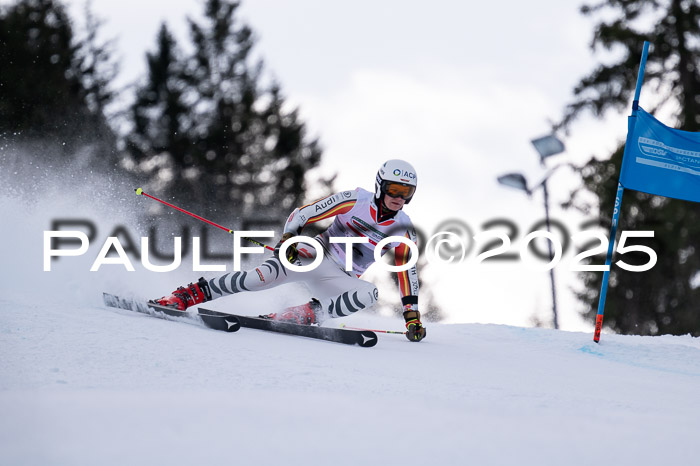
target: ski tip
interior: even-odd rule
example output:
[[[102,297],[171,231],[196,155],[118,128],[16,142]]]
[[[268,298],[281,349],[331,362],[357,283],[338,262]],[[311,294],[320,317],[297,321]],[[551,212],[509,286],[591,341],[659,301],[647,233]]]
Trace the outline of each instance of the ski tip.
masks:
[[[136,188],[135,191],[137,195],[142,195],[143,191],[142,188]]]
[[[227,318],[223,318],[223,324],[227,327],[223,330],[230,333],[235,332],[239,330],[241,326],[239,320],[235,318],[231,317]]]
[[[241,326],[240,321],[235,316],[229,315],[221,315],[202,313],[200,309],[199,316],[207,327],[216,330],[224,331],[229,333],[238,331]]]
[[[365,347],[372,347],[376,345],[378,340],[377,336],[374,332],[370,331],[360,331],[358,337],[358,342],[360,346]]]

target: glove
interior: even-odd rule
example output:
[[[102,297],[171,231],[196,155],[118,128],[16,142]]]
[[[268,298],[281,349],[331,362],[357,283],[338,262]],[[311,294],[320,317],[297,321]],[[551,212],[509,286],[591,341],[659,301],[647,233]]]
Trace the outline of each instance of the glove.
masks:
[[[298,257],[298,252],[296,244],[291,244],[287,249],[286,253],[287,259],[290,263],[294,263]],[[281,260],[280,255],[280,249],[282,244],[291,237],[296,236],[292,233],[288,232],[283,234],[280,240],[275,247],[274,252],[275,256]]]
[[[425,338],[426,334],[426,329],[422,325],[420,318],[420,312],[409,309],[404,311],[403,315],[405,319],[407,331],[406,336],[408,340],[414,342],[418,342]]]

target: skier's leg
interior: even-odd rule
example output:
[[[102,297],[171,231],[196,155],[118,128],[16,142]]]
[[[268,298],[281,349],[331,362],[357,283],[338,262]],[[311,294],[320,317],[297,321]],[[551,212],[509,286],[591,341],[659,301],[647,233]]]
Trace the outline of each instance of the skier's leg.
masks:
[[[275,287],[286,283],[305,282],[316,299],[302,305],[287,309],[281,313],[270,314],[270,318],[293,321],[300,323],[311,323],[324,320],[329,317],[343,317],[372,306],[378,301],[378,291],[374,284],[349,275],[335,264],[332,260],[326,257],[316,269],[305,272],[292,271],[283,266],[277,257],[272,257],[259,266],[245,271],[232,272],[207,280],[202,278],[196,283],[177,289],[171,296],[162,298],[156,302],[183,310],[190,306],[228,295],[246,291],[258,291]],[[297,265],[308,265],[314,258],[300,258]]]
[[[311,301],[298,306],[288,308],[281,312],[268,314],[266,317],[274,320],[306,324],[321,322],[331,317],[343,317],[362,309],[368,308],[376,304],[378,293],[376,287],[372,284],[349,275],[326,256],[316,269],[305,272],[295,272],[287,271],[290,275],[287,281],[299,281],[307,285],[313,297]]]
[[[361,310],[370,308],[376,304],[378,299],[378,291],[375,285],[363,280],[357,279],[352,283],[348,283],[351,287],[339,294],[319,299],[324,314],[332,318],[343,317],[347,316]]]
[[[284,267],[277,257],[272,257],[257,267],[245,271],[231,272],[219,277],[208,280],[208,285],[212,292],[212,299],[244,291],[258,291],[275,287],[285,283],[296,281],[301,277],[295,276],[299,274]]]
[[[185,287],[179,287],[169,296],[153,301],[159,304],[184,310],[188,307],[228,295],[244,291],[257,291],[275,287],[282,284],[302,280],[303,273],[291,271],[284,267],[277,257],[272,257],[259,266],[249,270],[228,273],[208,280],[201,278],[195,283],[191,283]]]
[[[313,296],[317,298],[320,303],[321,309],[319,320],[329,317],[333,318],[346,316],[363,309],[371,308],[378,301],[378,290],[374,284],[349,275],[330,260],[326,259],[315,271],[311,272],[310,280],[306,282],[311,291]]]

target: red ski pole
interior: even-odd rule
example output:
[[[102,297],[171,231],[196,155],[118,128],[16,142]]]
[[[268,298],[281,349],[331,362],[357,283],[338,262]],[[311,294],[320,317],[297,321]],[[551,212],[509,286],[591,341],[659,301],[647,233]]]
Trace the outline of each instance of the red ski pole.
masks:
[[[383,330],[369,329],[353,327],[347,326],[347,325],[343,323],[339,326],[342,328],[353,330],[366,331],[371,331],[376,333],[395,334],[405,335],[407,333],[405,332],[399,331]]]
[[[143,191],[142,188],[136,188],[135,191],[137,195],[142,195],[152,199],[181,212],[191,216],[197,219],[216,227],[228,232],[228,233],[233,234],[233,230],[220,225],[216,223],[199,216],[186,210],[166,202],[154,196],[148,194]],[[242,238],[257,245],[265,248],[274,252],[274,248],[247,237]]]

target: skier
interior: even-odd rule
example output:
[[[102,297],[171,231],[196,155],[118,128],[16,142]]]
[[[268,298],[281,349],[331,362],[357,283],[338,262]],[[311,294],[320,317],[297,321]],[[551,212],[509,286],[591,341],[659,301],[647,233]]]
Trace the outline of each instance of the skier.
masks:
[[[374,261],[374,246],[386,236],[404,236],[415,243],[416,235],[409,217],[401,209],[410,202],[417,186],[416,170],[406,161],[394,159],[384,163],[377,172],[374,193],[362,189],[340,192],[294,210],[287,220],[282,237],[275,249],[274,256],[254,269],[230,273],[208,280],[202,279],[185,287],[180,287],[169,296],[158,299],[156,303],[183,310],[190,306],[234,293],[267,289],[291,282],[304,282],[315,297],[308,303],[263,316],[270,319],[308,325],[321,322],[330,317],[342,317],[372,306],[377,302],[378,290],[373,284],[359,278]],[[294,271],[282,265],[279,257],[281,244],[291,237],[300,235],[304,226],[335,216],[330,228],[314,238],[322,245],[324,256],[318,267],[309,271]],[[407,330],[406,335],[410,341],[421,341],[427,332],[421,322],[418,307],[418,281],[416,265],[397,274]],[[313,261],[313,248],[301,242],[289,246],[285,254],[289,262],[296,265],[307,265]],[[346,271],[346,244],[330,241],[334,237],[366,237],[368,242],[352,244],[352,271]],[[410,257],[409,246],[400,242],[395,242],[383,247],[382,254],[395,247],[396,266],[407,264]]]

